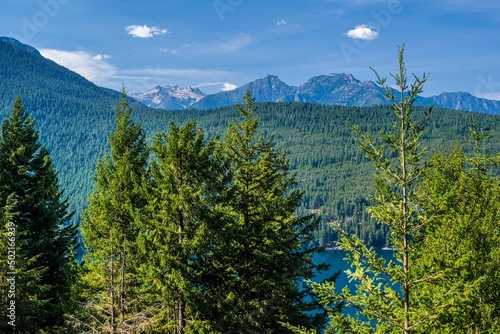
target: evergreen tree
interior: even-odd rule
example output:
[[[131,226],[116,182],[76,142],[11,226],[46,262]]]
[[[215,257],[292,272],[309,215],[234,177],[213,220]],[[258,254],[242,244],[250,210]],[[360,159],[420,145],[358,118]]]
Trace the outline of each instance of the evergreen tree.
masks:
[[[86,252],[84,259],[83,287],[82,298],[86,299],[84,310],[75,324],[83,330],[115,333],[120,332],[131,332],[146,327],[149,321],[148,315],[141,309],[140,295],[141,281],[137,271],[140,261],[137,255],[136,240],[148,201],[146,192],[148,181],[147,165],[149,156],[144,133],[141,126],[134,123],[131,119],[131,111],[123,88],[120,101],[115,109],[116,121],[116,129],[109,137],[111,152],[97,162],[95,177],[96,182],[94,191],[89,199],[89,206],[84,212],[82,226],[82,235]]]
[[[216,231],[217,217],[216,204],[222,181],[220,177],[222,170],[215,153],[216,143],[214,139],[205,142],[203,131],[192,121],[181,127],[177,127],[174,123],[170,123],[169,133],[159,133],[155,136],[152,148],[156,158],[152,161],[152,180],[153,178],[151,213],[152,218],[143,228],[145,232],[141,243],[146,253],[147,261],[145,265],[147,281],[152,302],[157,305],[154,320],[154,330],[163,333],[198,333],[208,329],[209,324],[202,319],[203,306],[210,306],[203,303],[205,288],[202,283],[204,277],[207,277],[211,267],[211,248],[215,247],[214,235]]]
[[[417,295],[428,304],[446,303],[447,307],[440,310],[439,319],[426,329],[427,333],[497,333],[500,329],[500,282],[499,278],[500,258],[498,247],[500,240],[500,229],[498,225],[500,218],[500,179],[492,173],[500,162],[498,157],[485,154],[479,147],[486,137],[473,129],[472,133],[475,148],[473,157],[466,157],[462,148],[456,148],[452,154],[436,153],[431,160],[431,168],[425,172],[422,190],[422,204],[438,213],[428,219],[431,223],[426,228],[425,238],[421,244],[416,271],[439,273],[435,280],[426,282]]]
[[[74,258],[69,255],[74,251],[77,225],[66,225],[71,217],[67,210],[68,206],[59,187],[57,173],[54,168],[47,149],[38,142],[38,133],[34,126],[34,122],[25,111],[20,96],[15,101],[13,110],[9,118],[3,121],[0,142],[0,206],[4,208],[4,225],[13,223],[16,252],[15,261],[18,274],[16,282],[18,308],[16,313],[17,323],[16,332],[32,332],[38,330],[63,331],[64,321],[63,313],[69,310],[68,300],[70,289],[71,270],[74,266]],[[2,243],[2,253],[6,254],[9,234],[4,231]],[[6,308],[2,304],[2,311]],[[2,276],[7,272],[2,271]]]
[[[0,260],[1,271],[0,276],[1,295],[0,300],[2,307],[0,311],[1,316],[0,329],[2,333],[34,333],[42,327],[37,317],[43,313],[48,301],[47,299],[41,299],[37,296],[47,293],[49,287],[41,282],[43,274],[47,271],[46,267],[35,266],[40,254],[33,256],[27,252],[26,246],[30,241],[25,237],[26,233],[22,226],[17,225],[19,214],[16,210],[17,202],[14,193],[7,198],[7,202],[0,214],[2,233],[0,241],[0,248],[5,255]]]
[[[346,270],[349,279],[357,282],[355,293],[345,286],[339,294],[334,283],[313,284],[313,288],[325,305],[342,303],[359,311],[355,316],[330,312],[330,325],[326,332],[352,333],[414,333],[422,331],[425,326],[438,318],[437,310],[446,307],[440,303],[433,304],[434,308],[427,308],[416,294],[422,284],[435,278],[435,273],[419,272],[414,269],[415,262],[418,257],[418,244],[422,239],[421,234],[428,222],[423,214],[424,206],[419,204],[418,187],[424,168],[421,162],[425,149],[421,149],[419,144],[429,112],[420,123],[413,120],[413,105],[427,78],[425,73],[421,79],[415,76],[415,82],[408,87],[403,55],[404,46],[398,50],[399,73],[393,75],[398,87],[397,97],[392,89],[377,75],[379,84],[386,88],[386,97],[393,102],[392,110],[397,120],[394,124],[394,131],[382,135],[383,146],[377,145],[370,136],[361,132],[355,125],[353,128],[367,157],[373,161],[378,171],[375,179],[377,193],[372,199],[375,205],[369,208],[368,212],[380,223],[388,225],[391,231],[391,243],[394,248],[395,261],[387,262],[359,239],[339,230],[342,236],[339,246],[347,252],[347,258],[353,270]],[[429,209],[426,213],[430,218],[433,212]]]
[[[289,174],[288,162],[284,153],[272,146],[272,139],[265,140],[263,134],[258,132],[258,120],[254,115],[255,111],[254,100],[247,90],[242,105],[236,105],[242,122],[232,121],[225,135],[224,148],[231,179],[226,190],[224,202],[228,220],[221,231],[224,241],[216,251],[216,256],[219,266],[224,269],[223,276],[208,294],[212,299],[214,323],[218,331],[225,333],[279,333],[290,332],[281,323],[322,327],[321,314],[305,313],[314,309],[314,300],[309,303],[303,300],[308,291],[303,285],[304,279],[312,278],[315,269],[321,269],[312,263],[311,257],[315,249],[304,248],[312,238],[312,232],[317,228],[318,222],[312,216],[298,217],[294,214],[303,194],[293,188],[295,181]]]

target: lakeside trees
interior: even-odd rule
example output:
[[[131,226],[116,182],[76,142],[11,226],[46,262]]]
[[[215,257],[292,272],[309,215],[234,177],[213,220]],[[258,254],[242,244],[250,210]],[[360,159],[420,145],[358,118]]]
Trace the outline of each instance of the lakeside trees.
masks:
[[[80,313],[71,320],[83,332],[103,331],[113,333],[131,332],[186,333],[272,333],[288,332],[280,323],[284,323],[321,328],[324,321],[322,314],[312,314],[319,306],[302,283],[325,267],[312,263],[312,255],[317,248],[308,248],[319,221],[311,215],[299,217],[294,214],[302,195],[294,186],[294,178],[289,174],[286,156],[258,131],[258,121],[254,114],[254,101],[248,92],[241,105],[237,106],[242,121],[233,120],[223,140],[214,137],[206,139],[201,127],[192,121],[180,127],[171,122],[168,133],[157,133],[151,148],[153,156],[148,162],[148,151],[141,128],[130,120],[130,110],[123,92],[116,114],[116,130],[110,135],[111,153],[98,162],[96,170],[96,185],[82,224],[82,234],[86,253],[84,257],[79,296],[82,306]]]
[[[228,165],[229,182],[224,192],[223,205],[228,214],[222,246],[218,252],[221,256],[220,265],[230,270],[213,290],[220,289],[216,300],[221,318],[218,330],[225,333],[278,333],[287,332],[281,323],[287,322],[321,328],[322,322],[321,314],[314,315],[308,312],[318,307],[314,300],[306,302],[305,298],[309,291],[303,287],[303,280],[313,277],[315,271],[323,269],[321,265],[312,264],[312,255],[316,248],[307,248],[318,225],[318,219],[311,215],[301,217],[294,214],[303,194],[298,189],[294,188],[295,180],[289,173],[288,161],[285,154],[279,149],[273,147],[273,138],[265,139],[263,133],[258,131],[258,120],[254,115],[256,108],[248,90],[243,98],[243,103],[236,106],[240,119],[230,123],[223,142],[223,157]]]
[[[500,281],[499,277],[500,259],[499,245],[500,239],[500,180],[497,173],[500,162],[500,156],[485,154],[481,147],[487,139],[488,133],[481,132],[475,127],[471,127],[471,135],[474,152],[471,156],[465,155],[462,148],[457,147],[453,152],[447,153],[438,152],[431,158],[431,167],[425,171],[421,188],[422,205],[437,213],[433,216],[425,215],[428,222],[424,239],[420,242],[416,270],[420,272],[438,274],[436,278],[427,282],[415,295],[436,311],[438,318],[426,328],[426,333],[498,333],[500,329]],[[437,301],[446,302],[446,308],[435,308]]]
[[[72,272],[76,265],[74,254],[77,226],[67,225],[71,215],[67,210],[67,201],[59,187],[57,174],[50,158],[48,151],[38,140],[38,132],[34,126],[34,121],[24,109],[21,98],[17,97],[10,117],[4,120],[0,140],[0,203],[2,223],[0,246],[1,258],[0,257],[1,311],[0,327],[2,332],[32,333],[37,330],[58,331],[64,332],[64,313],[71,311],[69,300],[73,276]],[[15,304],[14,319],[7,318],[8,308]]]
[[[377,74],[379,84],[385,88],[388,100],[393,102],[392,110],[396,120],[393,127],[393,131],[382,134],[381,139],[382,145],[377,144],[371,137],[353,126],[353,130],[357,136],[362,149],[378,169],[375,176],[376,194],[373,198],[374,205],[368,208],[368,212],[380,223],[390,226],[391,236],[391,244],[394,248],[395,261],[387,262],[364,244],[362,240],[339,230],[343,237],[338,244],[340,248],[347,251],[347,258],[353,270],[346,270],[349,279],[357,281],[355,293],[345,286],[340,293],[336,291],[335,284],[328,282],[324,284],[313,284],[313,288],[325,304],[338,303],[357,310],[356,316],[344,314],[330,314],[330,323],[329,330],[333,332],[376,333],[404,333],[417,332],[426,323],[434,320],[434,310],[422,308],[417,299],[413,298],[415,289],[419,289],[419,284],[432,278],[433,273],[415,271],[413,267],[418,256],[416,249],[426,222],[422,217],[422,209],[417,195],[418,187],[424,168],[421,162],[426,149],[420,148],[420,141],[428,114],[420,121],[413,120],[413,105],[427,78],[425,73],[421,79],[415,76],[415,82],[408,87],[403,55],[404,46],[398,50],[399,72],[393,75],[398,91],[394,92]]]
[[[500,259],[497,245],[500,239],[500,214],[498,198],[500,179],[491,172],[498,166],[500,156],[485,155],[479,147],[487,136],[473,126],[471,133],[475,152],[469,159],[459,147],[451,155],[436,151],[431,159],[424,159],[425,150],[419,147],[427,117],[418,122],[414,121],[413,104],[426,79],[426,74],[421,78],[414,76],[416,82],[407,86],[402,47],[398,52],[399,73],[393,75],[399,90],[397,99],[393,90],[377,75],[379,84],[385,86],[388,100],[394,101],[393,112],[397,119],[391,132],[382,133],[380,146],[368,135],[353,127],[362,148],[379,171],[375,177],[377,194],[373,198],[374,206],[368,208],[368,212],[381,224],[389,225],[395,260],[386,261],[359,239],[340,230],[342,238],[338,245],[346,252],[352,269],[346,271],[348,278],[356,283],[356,291],[343,287],[340,292],[333,282],[311,283],[322,304],[329,309],[330,323],[325,333],[496,333],[499,329],[499,316],[498,271]],[[335,305],[342,305],[355,311],[350,314],[335,312]],[[308,328],[290,327],[297,333],[315,333]]]
[[[231,122],[223,138],[207,136],[200,125],[192,121],[180,126],[171,122],[167,133],[158,133],[149,148],[142,126],[132,121],[132,114],[124,90],[115,111],[116,127],[109,137],[110,151],[97,164],[95,189],[85,212],[82,232],[87,250],[82,265],[77,266],[71,252],[74,240],[74,227],[63,227],[68,212],[47,152],[39,145],[32,121],[24,112],[20,100],[14,106],[13,116],[3,124],[0,146],[2,201],[0,220],[5,230],[0,241],[0,250],[9,248],[9,227],[13,221],[25,223],[17,225],[19,305],[21,332],[44,331],[130,333],[312,333],[322,330],[325,320],[317,301],[303,283],[323,267],[313,263],[311,256],[318,249],[308,248],[320,221],[310,215],[301,216],[296,212],[303,194],[297,189],[286,155],[274,146],[273,139],[260,132],[253,98],[247,92],[242,104],[235,106],[241,117]],[[388,97],[395,100],[392,111],[397,118],[393,132],[381,136],[384,145],[379,146],[365,133],[355,129],[363,149],[379,170],[376,180],[377,194],[369,211],[374,218],[390,227],[396,261],[385,262],[358,239],[343,231],[342,248],[349,250],[354,269],[348,274],[360,283],[356,292],[345,289],[339,293],[332,281],[312,285],[330,319],[326,333],[356,332],[363,333],[453,333],[498,332],[500,311],[499,278],[500,254],[497,246],[500,239],[500,182],[496,173],[500,157],[485,154],[480,148],[486,137],[475,127],[471,130],[475,153],[468,158],[460,148],[450,154],[437,151],[429,161],[420,146],[426,116],[419,122],[414,121],[413,99],[421,91],[426,75],[408,87],[401,48],[398,57],[400,72],[394,76],[400,89],[399,99],[386,85]],[[57,251],[49,246],[37,253],[32,251],[34,233],[43,220],[57,226],[53,245],[65,246]],[[46,249],[58,256],[61,282],[42,280],[45,274],[55,270],[38,262]],[[353,317],[338,312],[345,304],[360,311]],[[60,299],[44,298],[51,289],[58,289]],[[5,278],[0,284],[3,293],[11,287]],[[61,316],[65,312],[72,327],[66,327]],[[7,269],[8,258],[1,258],[0,265]],[[50,316],[53,311],[56,317],[37,319],[36,315]],[[38,212],[50,213],[40,220]],[[8,295],[4,293],[0,298],[5,304]],[[3,191],[16,187],[16,192]]]

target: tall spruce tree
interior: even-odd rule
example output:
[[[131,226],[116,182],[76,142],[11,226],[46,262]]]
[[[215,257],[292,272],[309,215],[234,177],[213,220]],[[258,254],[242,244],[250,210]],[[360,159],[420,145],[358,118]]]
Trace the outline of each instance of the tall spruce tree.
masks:
[[[94,331],[114,333],[132,332],[148,326],[149,319],[141,307],[140,296],[141,281],[137,273],[140,260],[137,256],[136,240],[147,203],[148,168],[147,168],[149,153],[142,127],[131,120],[131,111],[124,89],[122,89],[121,98],[115,109],[116,129],[110,136],[111,152],[97,162],[95,177],[95,188],[89,199],[89,206],[84,212],[81,230],[85,249],[82,299],[86,300],[84,309],[75,323],[83,331]]]
[[[209,330],[209,323],[203,319],[204,305],[203,300],[206,290],[202,283],[203,279],[211,269],[211,249],[216,245],[214,235],[218,225],[217,198],[221,188],[223,171],[220,161],[216,156],[216,139],[205,140],[203,130],[192,121],[181,127],[170,122],[169,133],[158,133],[154,139],[152,149],[155,155],[151,165],[152,187],[151,218],[143,227],[145,233],[141,234],[142,249],[146,252],[145,274],[150,300],[156,307],[153,331],[165,333],[198,333]]]
[[[11,225],[15,230],[13,235],[4,230],[2,235],[1,252],[7,256],[8,252],[6,248],[11,242],[10,236],[15,239],[15,267],[16,277],[16,332],[31,333],[38,330],[55,332],[59,330],[64,331],[64,312],[68,311],[71,271],[74,266],[74,257],[70,256],[74,250],[76,240],[77,226],[68,224],[72,214],[68,214],[68,203],[59,187],[57,173],[50,158],[48,151],[38,140],[38,133],[34,126],[34,121],[24,109],[21,98],[15,100],[11,116],[3,121],[0,142],[0,207],[4,208],[3,227]],[[7,272],[4,267],[1,274],[3,282]],[[2,317],[2,326],[6,318]],[[5,303],[0,309],[5,310]]]
[[[415,270],[415,263],[419,256],[419,244],[428,221],[427,217],[433,217],[432,209],[421,205],[419,201],[418,188],[425,166],[421,161],[425,152],[420,146],[419,140],[422,136],[425,123],[432,108],[426,113],[421,121],[415,121],[413,105],[427,78],[425,73],[421,79],[415,76],[415,82],[408,86],[404,61],[404,46],[398,49],[399,72],[392,75],[398,88],[397,93],[385,83],[387,79],[381,79],[377,73],[378,83],[385,88],[388,100],[393,101],[392,110],[396,120],[393,127],[393,132],[382,134],[381,145],[377,144],[371,137],[353,126],[361,146],[368,158],[374,162],[378,172],[375,177],[377,194],[372,198],[374,206],[368,208],[368,212],[380,223],[388,225],[391,231],[391,243],[394,248],[395,261],[388,261],[376,254],[375,250],[366,246],[361,240],[338,229],[342,236],[338,246],[347,252],[347,258],[353,269],[346,272],[350,280],[356,282],[356,291],[352,291],[346,286],[339,293],[334,283],[313,284],[313,289],[318,295],[325,306],[342,303],[347,307],[357,310],[355,317],[346,313],[329,312],[330,322],[327,333],[402,333],[406,334],[422,332],[428,324],[434,322],[438,317],[439,310],[445,307],[446,303],[435,303],[431,308],[415,293],[426,282],[436,278],[439,273],[433,272],[422,272]],[[305,333],[297,328],[297,333]],[[426,216],[422,213],[426,209]]]
[[[313,216],[297,217],[295,211],[303,194],[294,188],[295,180],[289,173],[288,162],[284,153],[273,147],[272,138],[266,141],[263,134],[258,132],[258,120],[255,115],[254,100],[248,91],[243,98],[243,104],[236,106],[242,121],[232,120],[225,135],[224,148],[231,179],[226,190],[224,202],[228,220],[221,232],[224,236],[215,256],[220,267],[224,269],[223,279],[217,280],[217,287],[214,286],[209,294],[213,301],[213,322],[220,333],[285,333],[290,331],[281,324],[287,322],[292,324],[322,327],[321,314],[314,315],[307,312],[314,309],[314,300],[309,304],[304,298],[308,290],[302,285],[305,279],[312,278],[315,269],[319,269],[312,261],[313,249],[305,249],[319,223]]]

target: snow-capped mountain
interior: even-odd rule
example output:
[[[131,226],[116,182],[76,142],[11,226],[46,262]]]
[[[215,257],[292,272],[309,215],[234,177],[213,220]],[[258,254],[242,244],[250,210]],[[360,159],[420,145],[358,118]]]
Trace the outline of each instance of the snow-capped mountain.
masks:
[[[176,85],[172,87],[167,85],[163,87],[159,85],[145,92],[141,93],[130,94],[131,97],[145,105],[153,108],[174,110],[175,109],[186,109],[191,108],[193,104],[197,102],[205,96],[207,96],[197,88],[194,88],[190,86],[182,87]]]
[[[268,75],[230,91],[224,91],[213,94],[205,95],[200,90],[189,87],[182,88],[177,86],[156,87],[144,93],[130,95],[149,107],[171,110],[192,108],[199,109],[208,109],[233,105],[240,102],[246,90],[248,89],[257,102],[306,102],[331,105],[362,106],[369,106],[387,103],[384,90],[372,81],[361,81],[355,78],[350,74],[327,74],[314,77],[298,87],[288,85],[274,75]],[[425,97],[419,97],[416,103],[419,105],[428,106],[432,104],[436,107],[469,111],[500,114],[500,102],[476,97],[468,93],[457,92],[455,93],[443,93],[437,96]]]

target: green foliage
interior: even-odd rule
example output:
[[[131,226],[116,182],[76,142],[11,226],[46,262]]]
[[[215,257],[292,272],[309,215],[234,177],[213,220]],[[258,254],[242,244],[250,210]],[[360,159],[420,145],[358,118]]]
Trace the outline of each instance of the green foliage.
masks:
[[[97,163],[95,191],[90,198],[90,204],[84,215],[82,233],[86,249],[81,282],[76,287],[83,305],[79,313],[71,318],[76,327],[84,331],[142,331],[164,333],[273,333],[288,332],[281,322],[320,328],[324,321],[322,314],[308,314],[319,306],[302,282],[325,266],[312,264],[312,255],[317,248],[307,248],[319,221],[311,215],[300,217],[294,213],[302,196],[288,172],[288,162],[285,155],[257,132],[258,122],[254,115],[253,99],[247,93],[243,105],[238,107],[243,120],[231,123],[223,142],[216,137],[206,140],[202,128],[191,121],[181,128],[170,122],[169,132],[156,134],[152,147],[154,155],[147,170],[147,150],[141,128],[131,122],[129,109],[123,96],[117,112],[117,127],[110,137],[111,154]]]
[[[392,111],[386,106],[363,108],[358,107],[326,106],[303,103],[263,103],[254,105],[258,108],[254,114],[260,119],[260,129],[266,139],[273,133],[275,145],[285,149],[289,162],[290,171],[296,174],[297,185],[304,193],[298,209],[299,215],[306,215],[311,213],[320,214],[322,218],[319,228],[314,234],[314,245],[328,246],[341,237],[331,226],[339,223],[345,232],[358,236],[374,247],[390,246],[390,236],[388,227],[376,223],[364,209],[373,203],[368,198],[374,194],[374,182],[372,176],[375,170],[373,166],[360,150],[354,136],[345,124],[357,124],[360,130],[371,135],[392,129],[391,120]],[[225,132],[229,123],[234,107],[229,107],[210,110],[190,110],[174,111],[152,110],[143,113],[139,108],[134,114],[135,118],[144,125],[146,133],[152,133],[167,127],[167,122],[171,120],[178,124],[184,124],[190,119],[196,119],[209,135]],[[462,145],[467,142],[470,113],[458,111],[435,109],[421,141],[422,145],[434,150],[451,148],[455,145]],[[484,128],[497,130],[486,147],[487,152],[493,152],[500,143],[500,116],[477,114],[477,123]],[[416,106],[414,113],[416,119],[423,119],[426,109]]]
[[[498,150],[498,131],[486,142],[480,132],[473,130],[474,149],[458,149],[451,155],[439,152],[466,143],[469,113],[436,109],[429,120],[425,109],[412,107],[426,77],[408,86],[403,65],[395,76],[400,98],[379,79],[395,105],[368,108],[325,106],[301,103],[273,103],[255,104],[249,93],[238,107],[241,119],[231,121],[233,108],[168,112],[135,106],[133,113],[123,91],[115,111],[115,128],[109,137],[112,150],[94,165],[94,159],[105,151],[107,136],[113,129],[108,106],[117,101],[116,94],[98,88],[39,59],[32,59],[34,79],[44,81],[39,91],[20,86],[50,148],[64,184],[69,190],[73,207],[83,207],[91,186],[95,186],[84,215],[82,233],[88,251],[81,266],[77,266],[73,245],[76,227],[63,227],[70,217],[48,150],[40,145],[34,123],[17,100],[11,117],[4,122],[0,147],[1,249],[7,249],[12,221],[16,229],[16,250],[18,331],[84,332],[119,331],[186,333],[312,333],[322,329],[325,314],[316,312],[319,299],[331,322],[325,333],[347,332],[374,333],[410,331],[416,333],[495,332],[499,331],[499,269],[498,234],[499,206],[498,158],[489,154]],[[310,286],[304,282],[321,269],[310,261],[316,245],[325,246],[339,239],[354,267],[347,273],[358,283],[357,291],[339,290],[333,279],[320,284],[311,283],[317,297],[310,296]],[[477,128],[498,129],[500,117],[477,114]],[[379,259],[371,246],[396,246],[395,261]],[[19,57],[32,57],[7,49],[4,59],[14,61],[5,77],[11,78]],[[154,135],[152,148],[155,155],[150,161],[146,138],[168,126],[170,132]],[[364,158],[346,124],[357,124],[355,131],[368,159]],[[354,317],[339,313],[345,304],[361,311]],[[438,152],[428,162],[420,145],[431,147]],[[8,332],[6,308],[1,308],[1,332]],[[9,286],[2,268],[0,288],[5,292]],[[82,96],[74,97],[69,82],[74,81]],[[74,328],[65,328],[62,316],[65,312]],[[9,267],[8,258],[0,259],[1,268]],[[0,91],[4,97],[12,93],[12,87]],[[371,138],[381,132],[380,145]],[[8,302],[7,293],[2,293],[0,303]],[[224,141],[213,135],[225,131]],[[323,220],[315,219],[311,214],[321,213]],[[95,166],[95,179],[87,176]],[[377,169],[375,182],[368,177]],[[398,117],[393,127],[388,119]]]
[[[9,249],[9,229],[16,228],[16,323],[18,332],[68,332],[119,331],[189,333],[289,333],[311,333],[322,329],[323,313],[311,313],[318,305],[305,281],[320,268],[310,261],[315,245],[326,246],[339,239],[354,267],[347,273],[358,283],[357,291],[339,290],[332,279],[321,284],[311,283],[331,322],[325,333],[346,332],[372,333],[401,332],[446,333],[499,332],[499,199],[498,160],[498,130],[486,142],[483,134],[473,129],[474,148],[456,149],[452,154],[440,153],[466,142],[470,113],[437,109],[429,120],[426,109],[412,107],[427,75],[407,86],[402,49],[399,55],[400,73],[393,75],[400,90],[397,94],[380,79],[394,105],[367,108],[313,105],[305,103],[255,103],[248,93],[237,108],[242,119],[232,120],[233,108],[179,111],[150,110],[136,105],[133,113],[123,91],[115,111],[115,128],[109,137],[111,151],[93,164],[106,151],[107,137],[113,129],[111,106],[117,103],[117,93],[97,87],[77,75],[43,59],[1,43],[0,113],[5,114],[19,92],[37,121],[45,147],[38,142],[38,133],[18,98],[10,117],[4,121],[0,146],[0,199],[1,251]],[[73,247],[76,226],[67,226],[69,207],[82,209],[93,186],[81,229],[88,252],[79,267]],[[12,328],[7,325],[8,256],[0,259],[0,317],[0,331],[7,332]],[[499,130],[500,117],[478,114],[474,129]],[[372,247],[396,246],[395,262],[378,258]],[[156,156],[150,161],[146,138],[168,127],[170,132],[154,135],[152,150]],[[346,124],[356,124],[355,133],[369,159],[364,158]],[[345,304],[361,311],[354,318],[339,313]],[[68,204],[59,188],[57,169],[72,204]],[[420,145],[438,151],[428,162]],[[75,327],[66,329],[62,321],[64,312]],[[223,142],[213,135],[226,131]],[[380,145],[371,138],[381,132]],[[369,176],[378,169],[375,183]],[[310,214],[322,214],[321,222]]]
[[[290,162],[290,170],[296,174],[298,186],[304,193],[299,208],[300,214],[319,213],[323,218],[314,238],[316,244],[326,246],[339,239],[338,233],[330,227],[334,224],[339,224],[350,234],[354,234],[376,247],[387,246],[390,242],[388,227],[377,224],[364,209],[370,205],[369,196],[374,194],[373,165],[364,157],[346,123],[357,124],[362,131],[371,135],[391,129],[391,109],[387,106],[376,106],[367,108],[318,105],[307,103],[259,103],[256,113],[260,120],[260,128],[266,138],[273,133],[276,144],[285,149]],[[119,101],[119,93],[98,87],[72,72],[50,61],[22,51],[9,44],[0,42],[0,76],[0,116],[7,116],[17,95],[22,95],[25,107],[37,121],[41,141],[46,144],[59,175],[60,184],[69,200],[69,211],[75,211],[74,221],[79,221],[82,209],[86,207],[95,182],[92,177],[97,159],[107,151],[109,135],[114,129],[113,108]],[[195,118],[209,136],[218,133],[222,134],[233,116],[234,106],[210,110],[187,110],[171,111],[148,109],[132,102],[134,109],[133,120],[144,125],[145,132],[150,140],[156,132],[166,130],[171,119],[178,126]],[[466,143],[470,121],[470,113],[453,110],[436,109],[422,139],[422,144],[432,150],[452,148]],[[476,114],[477,122],[482,128],[496,130],[487,147],[490,153],[500,145],[500,115]],[[426,109],[415,107],[417,120]]]
[[[116,129],[110,136],[111,152],[98,161],[95,176],[96,182],[94,191],[89,199],[89,206],[85,211],[81,230],[86,252],[84,259],[84,267],[81,297],[85,302],[80,313],[72,319],[75,326],[89,332],[98,331],[134,331],[148,325],[149,318],[140,307],[140,289],[142,282],[137,273],[141,260],[138,256],[136,239],[145,216],[145,207],[147,203],[147,186],[148,180],[147,165],[149,153],[142,128],[131,120],[131,111],[123,89],[121,99],[115,109],[116,121]]]
[[[157,133],[151,146],[156,158],[151,163],[152,175],[151,199],[149,206],[151,218],[142,225],[142,232],[139,238],[146,262],[142,265],[149,302],[154,306],[153,331],[173,333],[198,332],[199,328],[210,325],[199,316],[201,312],[206,312],[203,298],[206,293],[205,281],[213,274],[213,248],[216,247],[217,235],[221,228],[219,209],[217,205],[220,188],[224,183],[220,177],[222,170],[215,153],[216,141],[213,139],[206,141],[202,129],[193,121],[180,128],[171,122],[168,133]]]
[[[484,148],[491,133],[478,131],[477,121],[472,121],[472,157],[466,157],[463,148],[456,148],[450,155],[438,150],[428,162],[424,157],[425,149],[421,149],[424,125],[428,120],[428,113],[419,122],[415,122],[413,104],[426,79],[426,75],[421,79],[415,76],[415,83],[407,87],[402,47],[398,59],[400,72],[393,76],[400,91],[392,110],[397,119],[391,132],[381,134],[381,145],[377,145],[370,135],[353,126],[362,147],[379,171],[375,177],[377,194],[372,198],[375,205],[368,208],[369,213],[382,224],[389,225],[395,260],[387,262],[361,240],[337,228],[342,236],[339,246],[348,252],[347,258],[353,269],[345,271],[352,282],[356,281],[356,291],[351,291],[348,286],[340,290],[333,282],[312,283],[314,290],[324,307],[329,310],[330,325],[324,333],[497,333],[500,328],[498,272],[500,261],[498,246],[500,239],[498,224],[500,219],[498,170],[500,156],[488,154]],[[385,87],[388,99],[395,100],[395,94],[379,76],[377,82]],[[344,305],[358,312],[354,315],[338,313],[337,308]],[[307,329],[294,327],[295,333],[309,333]]]
[[[2,230],[2,235],[0,241],[0,249],[4,255],[0,260],[1,272],[0,277],[1,297],[0,301],[2,306],[0,328],[3,333],[31,333],[42,327],[37,316],[43,311],[49,300],[37,297],[48,292],[49,286],[42,283],[42,275],[48,271],[46,267],[36,266],[41,254],[30,254],[26,248],[30,241],[26,237],[26,232],[22,226],[16,224],[20,213],[15,211],[17,203],[14,193],[7,198],[5,206],[0,214]]]
[[[311,256],[315,249],[306,249],[318,222],[311,214],[303,217],[295,215],[295,210],[301,198],[301,192],[291,189],[296,180],[289,173],[288,162],[284,153],[272,146],[272,139],[265,140],[263,134],[258,132],[258,119],[254,116],[255,110],[254,100],[247,91],[242,105],[236,105],[242,121],[233,120],[228,127],[223,144],[225,157],[229,165],[230,180],[222,203],[228,215],[228,220],[222,231],[223,236],[215,257],[225,271],[216,284],[211,286],[211,297],[207,302],[217,307],[210,315],[216,325],[215,330],[226,333],[273,333],[288,332],[280,322],[319,327],[323,324],[321,314],[314,316],[305,312],[314,310],[317,306],[314,301],[307,303],[303,298],[308,291],[302,285],[304,279],[313,278],[314,270],[322,269],[312,263]]]
[[[498,248],[500,233],[498,226],[500,219],[500,181],[493,171],[499,164],[498,158],[484,153],[480,148],[486,137],[473,128],[472,132],[474,153],[471,157],[466,157],[461,147],[448,154],[437,152],[431,160],[431,167],[425,174],[422,190],[422,204],[436,212],[435,216],[427,217],[430,223],[426,228],[425,238],[422,243],[416,269],[423,272],[435,273],[436,278],[425,283],[416,295],[432,307],[439,300],[444,300],[448,306],[440,310],[438,321],[428,327],[427,332],[440,333],[497,333],[500,328],[500,291],[498,271],[500,267],[500,255]]]
[[[421,308],[416,298],[412,298],[414,289],[419,289],[419,284],[430,279],[425,271],[420,277],[413,268],[422,229],[426,224],[426,220],[422,218],[422,207],[417,197],[418,185],[424,169],[422,162],[425,150],[419,147],[428,113],[424,114],[423,121],[417,122],[413,121],[414,112],[413,107],[417,94],[421,93],[423,85],[427,77],[425,73],[421,79],[415,76],[415,82],[409,87],[407,83],[403,54],[404,47],[399,49],[398,56],[399,72],[393,76],[399,89],[399,98],[385,83],[385,79],[378,78],[378,83],[386,88],[386,97],[393,102],[392,111],[396,119],[392,130],[381,135],[381,145],[376,143],[369,134],[362,133],[357,126],[353,127],[362,148],[370,160],[374,162],[378,172],[375,177],[376,194],[373,198],[374,206],[369,207],[368,211],[378,222],[389,226],[391,233],[391,244],[395,249],[395,261],[386,262],[382,257],[378,257],[373,249],[369,248],[358,238],[349,235],[339,229],[342,236],[339,246],[348,252],[347,258],[353,269],[346,272],[350,280],[357,282],[356,291],[352,292],[348,287],[344,287],[341,292],[336,291],[335,284],[313,284],[313,288],[319,295],[322,302],[327,304],[342,303],[357,310],[356,316],[336,313],[330,316],[330,326],[327,332],[384,333],[404,333],[417,332],[437,316],[433,309]],[[440,308],[440,302],[436,302],[435,306]]]
[[[376,247],[387,246],[390,242],[388,227],[377,224],[364,209],[371,204],[368,199],[373,193],[373,166],[364,156],[345,123],[357,124],[362,131],[371,135],[391,129],[391,112],[389,106],[377,106],[368,108],[318,105],[307,103],[259,103],[256,113],[260,120],[260,128],[266,138],[271,134],[275,135],[275,143],[286,150],[292,172],[296,173],[298,185],[304,192],[299,208],[300,214],[318,213],[324,218],[315,234],[315,244],[326,246],[339,239],[339,234],[330,227],[334,224],[340,224],[345,232],[356,235]],[[108,138],[114,127],[112,108],[118,103],[119,93],[96,86],[74,73],[50,61],[22,51],[9,44],[0,42],[1,57],[0,62],[0,116],[6,116],[19,93],[23,98],[26,109],[36,118],[41,140],[46,143],[59,175],[60,183],[70,201],[69,211],[75,211],[74,221],[79,221],[82,209],[86,207],[94,184],[93,176],[96,161],[107,150]],[[189,110],[169,111],[148,109],[132,102],[134,107],[133,120],[143,125],[148,138],[152,138],[154,133],[167,129],[170,119],[180,126],[193,118],[203,127],[208,135],[223,133],[232,117],[234,106],[210,110]],[[467,143],[470,113],[452,110],[436,109],[421,143],[432,149],[444,149]],[[478,124],[484,128],[500,130],[500,116],[477,114]],[[490,151],[499,145],[500,135],[498,130],[488,144]],[[415,107],[415,115],[419,117],[425,109]]]
[[[53,166],[47,149],[38,142],[38,133],[34,126],[34,121],[24,109],[21,98],[17,97],[10,117],[3,122],[0,143],[0,205],[3,210],[1,252],[6,255],[2,259],[1,281],[4,289],[6,277],[15,276],[16,296],[10,299],[16,302],[16,332],[31,332],[42,329],[56,332],[64,323],[63,314],[72,306],[67,302],[70,292],[70,278],[75,259],[68,256],[74,251],[76,239],[77,227],[67,224],[72,215],[67,212],[68,206],[59,187],[57,174]],[[6,312],[7,292],[2,289],[2,313]],[[10,264],[7,258],[8,250],[15,247],[15,253]],[[5,324],[7,317],[3,316],[1,320],[3,329],[7,330],[10,326]]]

